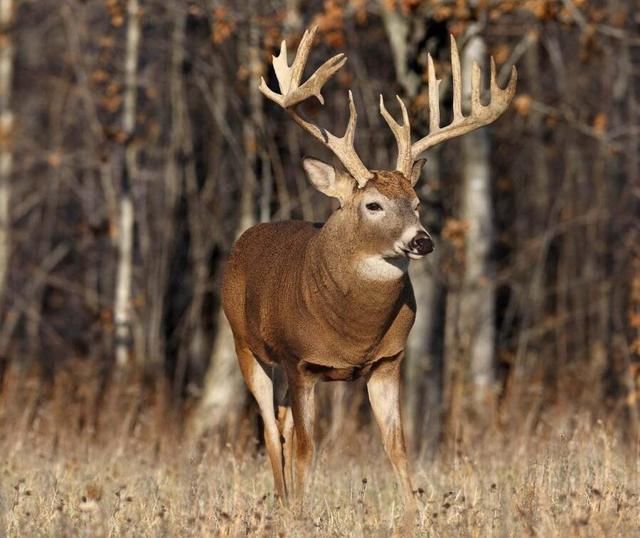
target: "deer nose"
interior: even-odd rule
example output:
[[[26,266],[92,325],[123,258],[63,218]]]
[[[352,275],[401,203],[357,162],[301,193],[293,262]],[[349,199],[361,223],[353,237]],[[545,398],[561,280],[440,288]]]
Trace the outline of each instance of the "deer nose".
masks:
[[[425,255],[433,251],[434,247],[433,242],[429,235],[423,231],[419,231],[416,235],[410,242],[408,246],[410,250],[420,255]]]

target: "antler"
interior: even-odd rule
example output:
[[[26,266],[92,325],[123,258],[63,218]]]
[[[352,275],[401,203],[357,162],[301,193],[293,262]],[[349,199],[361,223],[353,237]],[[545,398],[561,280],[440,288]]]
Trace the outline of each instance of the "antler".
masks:
[[[400,97],[396,95],[402,111],[403,125],[398,124],[387,110],[384,104],[383,96],[380,94],[380,112],[383,117],[394,134],[398,148],[398,153],[396,169],[404,174],[406,178],[410,178],[412,165],[414,160],[412,156],[411,147],[411,129],[408,115],[406,107]]]
[[[463,116],[461,104],[461,74],[459,54],[455,39],[451,35],[451,58],[453,85],[453,120],[447,127],[440,127],[439,91],[440,80],[436,79],[432,57],[428,54],[428,74],[430,125],[429,134],[411,145],[410,126],[405,106],[398,97],[402,109],[403,125],[399,125],[391,116],[384,106],[382,95],[380,101],[380,112],[395,136],[398,146],[398,156],[396,168],[409,178],[413,164],[421,154],[431,147],[452,138],[460,136],[493,122],[507,109],[515,93],[517,80],[517,72],[515,66],[512,68],[510,80],[504,90],[497,85],[495,60],[491,57],[490,102],[485,106],[480,101],[480,92],[481,70],[477,63],[473,63],[471,90],[471,114],[467,117]]]
[[[295,106],[313,95],[324,105],[324,99],[321,94],[322,87],[348,60],[342,52],[328,60],[301,85],[300,82],[318,26],[305,31],[292,65],[288,65],[286,41],[283,41],[279,55],[273,57],[273,65],[281,92],[280,95],[269,88],[262,77],[258,88],[265,96],[285,109],[299,125],[329,148],[338,158],[347,170],[356,180],[361,189],[373,175],[362,162],[355,151],[354,142],[357,115],[351,91],[349,91],[349,106],[350,116],[344,137],[338,137],[308,121],[295,111]]]

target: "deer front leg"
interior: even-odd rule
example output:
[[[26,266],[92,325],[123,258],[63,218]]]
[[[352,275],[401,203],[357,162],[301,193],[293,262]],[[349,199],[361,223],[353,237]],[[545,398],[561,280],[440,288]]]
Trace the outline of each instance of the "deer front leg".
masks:
[[[403,353],[381,363],[370,375],[367,384],[369,398],[375,418],[381,432],[384,447],[393,467],[405,501],[405,514],[410,518],[415,512],[415,499],[411,482],[402,425],[400,409],[400,366]]]
[[[316,380],[312,377],[307,377],[298,372],[289,377],[289,385],[295,444],[295,485],[294,494],[298,508],[302,509],[308,468],[312,462],[314,450],[314,434],[315,412],[314,389]]]
[[[274,479],[274,483],[277,494],[282,500],[286,500],[287,495],[283,473],[282,458],[282,447],[273,402],[273,381],[249,349],[241,343],[236,342],[236,351],[240,367],[247,386],[257,402],[264,425],[264,437],[268,455],[271,463]]]

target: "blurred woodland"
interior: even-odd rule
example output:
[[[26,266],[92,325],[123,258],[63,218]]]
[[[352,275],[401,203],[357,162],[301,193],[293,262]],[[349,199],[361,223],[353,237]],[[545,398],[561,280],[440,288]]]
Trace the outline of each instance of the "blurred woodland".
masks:
[[[108,402],[119,402],[131,432],[146,409],[162,400],[162,416],[177,416],[180,429],[191,423],[197,432],[225,432],[241,417],[256,417],[239,372],[219,302],[222,265],[237,235],[256,222],[289,219],[324,220],[335,206],[311,188],[300,165],[303,154],[327,159],[328,153],[257,90],[260,75],[275,85],[270,59],[284,37],[294,48],[306,27],[317,23],[319,37],[310,60],[309,72],[331,55],[344,51],[350,60],[323,92],[326,102],[305,104],[305,113],[330,130],[340,130],[347,120],[347,89],[352,89],[359,115],[356,143],[361,158],[375,168],[394,167],[396,142],[378,112],[379,93],[396,115],[395,93],[407,102],[417,136],[428,130],[427,51],[436,61],[444,125],[451,110],[449,32],[458,39],[464,69],[475,58],[488,74],[488,55],[495,57],[502,86],[514,64],[519,70],[518,92],[510,108],[497,123],[432,150],[418,186],[426,226],[436,239],[436,251],[411,269],[419,310],[405,363],[405,416],[412,449],[422,451],[488,426],[510,432],[530,432],[555,414],[584,410],[636,442],[640,433],[640,4],[631,0],[239,0],[0,0],[0,423],[9,424],[8,401],[17,406],[26,429],[48,419],[51,401],[63,399],[61,418],[80,408],[73,429],[97,428]],[[368,421],[362,384],[323,384],[319,411],[328,434],[340,432],[348,420]]]

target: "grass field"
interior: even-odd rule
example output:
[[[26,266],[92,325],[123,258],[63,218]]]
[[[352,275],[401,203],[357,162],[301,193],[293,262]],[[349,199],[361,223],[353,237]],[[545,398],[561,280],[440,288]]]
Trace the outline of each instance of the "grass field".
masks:
[[[373,426],[361,425],[329,442],[321,443],[303,516],[297,515],[273,498],[271,474],[263,451],[254,439],[254,428],[244,423],[245,433],[236,436],[237,442],[224,444],[213,438],[191,443],[183,440],[175,419],[152,400],[146,400],[144,413],[136,406],[114,404],[128,400],[120,393],[104,400],[100,420],[93,425],[83,410],[90,406],[80,390],[72,399],[53,396],[34,411],[27,392],[4,391],[0,406],[0,536],[168,536],[390,536],[401,517],[401,507],[393,476]],[[414,477],[419,509],[415,525],[415,536],[640,536],[640,488],[638,452],[609,432],[607,426],[587,414],[570,414],[541,421],[534,434],[512,438],[507,431],[486,434],[477,442],[442,450],[434,457],[414,460]],[[63,383],[57,391],[72,393]]]

